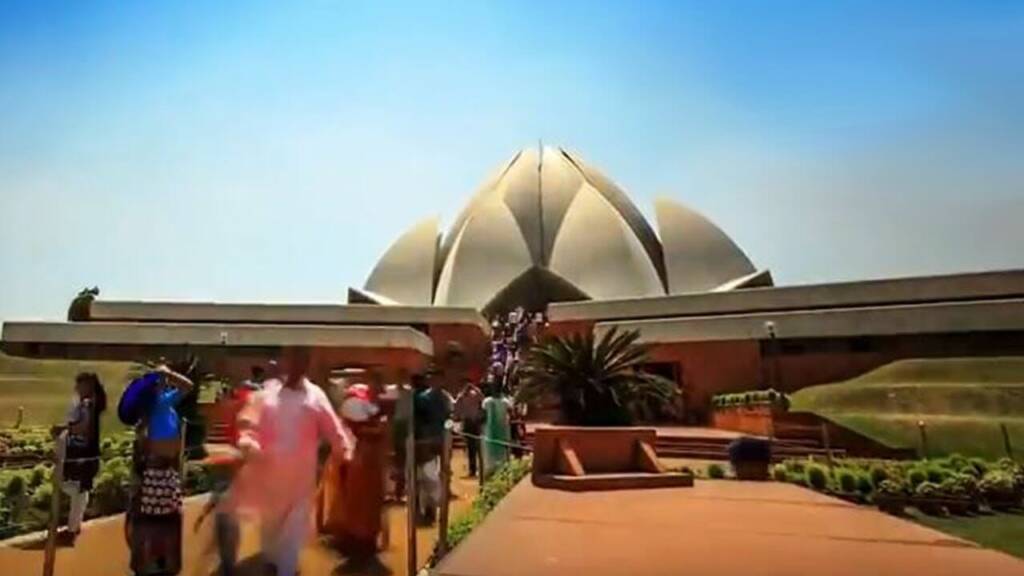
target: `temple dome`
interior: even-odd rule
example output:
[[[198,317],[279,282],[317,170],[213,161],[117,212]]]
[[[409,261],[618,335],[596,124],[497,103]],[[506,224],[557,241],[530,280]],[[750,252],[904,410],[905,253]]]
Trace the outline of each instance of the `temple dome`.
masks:
[[[623,190],[576,155],[559,147],[525,148],[497,169],[481,186],[444,236],[439,235],[436,217],[420,222],[391,245],[372,271],[363,290],[350,290],[350,301],[393,304],[471,307],[490,312],[522,305],[535,310],[553,301],[636,298],[771,284],[770,274],[757,272],[742,251],[726,234],[698,213],[666,198],[657,202],[660,239]]]

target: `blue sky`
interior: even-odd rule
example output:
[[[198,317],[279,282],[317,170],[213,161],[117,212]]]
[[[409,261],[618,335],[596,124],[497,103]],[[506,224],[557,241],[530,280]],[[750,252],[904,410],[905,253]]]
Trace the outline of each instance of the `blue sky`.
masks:
[[[389,242],[418,219],[435,213],[450,221],[484,176],[519,148],[543,142],[571,147],[622,185],[647,214],[654,196],[669,195],[704,212],[737,240],[758,266],[771,268],[783,284],[1024,266],[1024,2],[620,2],[528,2],[396,3],[323,1],[307,3],[0,3],[0,318],[61,318],[72,295],[83,286],[99,285],[106,298],[298,302],[344,300],[347,285],[360,285]]]

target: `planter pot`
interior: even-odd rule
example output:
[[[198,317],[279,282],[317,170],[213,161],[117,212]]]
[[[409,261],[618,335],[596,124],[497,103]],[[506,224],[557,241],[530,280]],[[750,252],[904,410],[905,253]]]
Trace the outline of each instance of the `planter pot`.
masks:
[[[947,498],[944,503],[944,505],[950,514],[963,516],[971,514],[972,510],[972,504],[975,506],[969,498]]]
[[[736,474],[737,479],[742,480],[765,481],[769,479],[769,462],[744,461],[742,462],[736,462],[732,464]]]
[[[985,499],[991,509],[1001,511],[1006,511],[1011,510],[1020,506],[1020,498],[1013,496],[1004,496],[1000,497],[992,496],[987,496]]]
[[[836,492],[832,491],[828,491],[827,494],[831,496],[851,503],[860,505],[864,503],[864,497],[858,493]]]
[[[919,509],[922,513],[933,516],[948,516],[949,513],[946,508],[946,500],[942,498],[922,498],[916,497],[912,499],[912,504]]]
[[[874,499],[875,503],[881,511],[890,514],[900,516],[904,515],[907,502],[907,498],[902,496],[880,495],[876,495]]]

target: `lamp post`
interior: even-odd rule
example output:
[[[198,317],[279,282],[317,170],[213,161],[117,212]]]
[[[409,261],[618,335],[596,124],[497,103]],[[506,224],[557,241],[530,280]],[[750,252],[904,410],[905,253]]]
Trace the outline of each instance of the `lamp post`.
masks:
[[[769,338],[772,360],[772,373],[771,382],[769,388],[773,388],[777,390],[779,387],[779,370],[778,347],[776,328],[774,322],[770,321],[765,321],[764,326]],[[769,432],[769,442],[774,444],[775,436],[774,416],[772,417]],[[774,414],[775,409],[771,406],[770,410]]]
[[[776,389],[780,389],[780,372],[779,353],[776,326],[774,322],[770,321],[765,321],[764,328],[769,338],[770,353],[772,358],[772,375],[770,379],[769,387]]]

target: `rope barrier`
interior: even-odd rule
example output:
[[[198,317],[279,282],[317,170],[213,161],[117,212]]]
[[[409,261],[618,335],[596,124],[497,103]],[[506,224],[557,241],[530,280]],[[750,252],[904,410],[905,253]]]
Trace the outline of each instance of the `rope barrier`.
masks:
[[[521,449],[522,450],[532,452],[533,450],[532,446],[516,443],[507,442],[490,437],[452,430],[454,434],[468,438],[472,438],[490,444],[502,445],[509,448]]]

